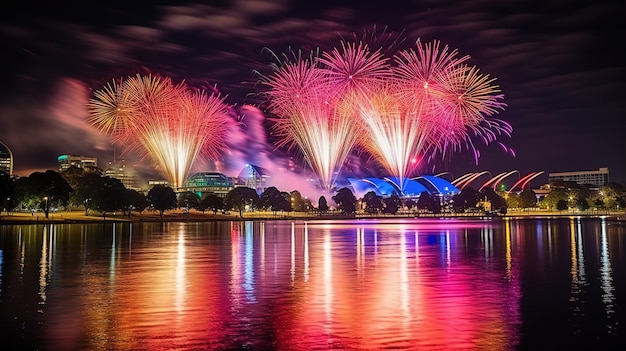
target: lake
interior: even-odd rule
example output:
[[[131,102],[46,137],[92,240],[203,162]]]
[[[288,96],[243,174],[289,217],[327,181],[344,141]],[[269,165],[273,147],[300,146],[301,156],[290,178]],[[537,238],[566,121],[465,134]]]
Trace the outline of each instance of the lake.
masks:
[[[1,348],[8,350],[403,350],[529,350],[557,348],[624,349],[626,335],[626,222],[597,218],[567,218],[315,220],[70,224],[0,225],[0,308]]]

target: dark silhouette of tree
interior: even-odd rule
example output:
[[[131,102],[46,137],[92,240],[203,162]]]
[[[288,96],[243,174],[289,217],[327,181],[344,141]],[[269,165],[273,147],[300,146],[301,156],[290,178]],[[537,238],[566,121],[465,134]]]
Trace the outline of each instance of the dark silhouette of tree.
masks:
[[[6,173],[0,171],[0,211],[4,209],[9,212],[13,210],[16,206],[16,203],[14,193],[14,180]]]
[[[394,193],[390,197],[386,198],[384,198],[384,207],[383,212],[386,214],[396,214],[401,205],[401,200],[398,195]]]
[[[200,200],[196,193],[190,191],[186,191],[178,194],[178,207],[180,208],[184,208],[188,209],[192,208],[194,209],[198,209],[199,207]]]
[[[349,188],[346,187],[339,189],[336,193],[332,198],[335,202],[340,210],[345,214],[349,215],[353,215],[356,211],[356,206],[357,200],[352,191]]]
[[[272,186],[267,188],[260,196],[259,202],[259,206],[267,210],[271,210],[275,216],[277,211],[291,211],[291,194],[284,192],[280,192],[277,188]]]
[[[125,207],[125,193],[126,189],[119,179],[105,176],[106,177],[99,177],[98,184],[93,195],[94,195],[90,203],[93,209],[101,213],[101,214],[105,220],[107,212],[112,212],[120,210]]]
[[[96,197],[102,183],[101,174],[90,172],[87,173],[83,173],[79,178],[72,180],[75,182],[74,189],[70,197],[73,204],[77,206],[84,206],[86,217],[89,209],[95,210],[91,201]]]
[[[365,204],[365,212],[372,214],[377,214],[381,212],[384,208],[384,204],[381,196],[377,195],[374,191],[369,191],[364,195],[362,200]]]
[[[417,202],[412,199],[405,199],[404,201],[404,205],[409,211],[413,211],[416,206]]]
[[[248,206],[252,209],[256,208],[259,201],[259,197],[257,193],[254,189],[247,187],[237,187],[228,192],[224,200],[224,203],[227,209],[235,209],[239,212],[239,216],[243,218],[243,212],[246,206]]]
[[[44,172],[35,172],[27,177],[20,178],[16,184],[15,193],[18,200],[30,208],[43,208],[47,219],[49,214],[49,210],[52,206],[57,207],[65,206],[69,203],[69,199],[72,189],[65,179],[57,172],[52,170],[48,170]]]
[[[129,218],[133,210],[141,213],[150,205],[145,195],[133,189],[125,189],[124,193],[125,211],[127,211]]]
[[[427,192],[422,192],[419,197],[417,202],[416,207],[427,210],[432,213],[437,214],[441,213],[441,206],[437,198],[431,195]]]
[[[208,194],[205,198],[200,201],[199,209],[204,212],[207,208],[208,209],[212,210],[214,215],[216,215],[219,210],[223,210],[224,208],[224,199],[214,194]]]
[[[536,207],[537,203],[537,198],[535,192],[530,189],[525,189],[527,190],[523,190],[520,194],[520,207],[525,208],[531,208]]]
[[[326,199],[324,196],[320,196],[319,200],[318,201],[318,210],[320,217],[323,213],[324,215],[329,209],[329,207]]]
[[[278,205],[278,210],[281,211],[287,212],[291,212],[293,209],[291,198],[291,194],[287,192],[281,192],[281,195],[282,199]]]
[[[482,196],[488,201],[491,203],[491,208],[494,209],[500,209],[503,207],[507,208],[506,207],[506,200],[490,187],[486,187],[482,192]]]
[[[575,200],[576,204],[576,208],[577,208],[582,211],[585,211],[590,208],[589,207],[588,201],[585,198],[581,197],[577,197]]]
[[[560,212],[564,210],[568,209],[568,207],[567,200],[563,199],[559,199],[557,203],[556,204],[556,209]]]
[[[477,191],[471,187],[465,187],[460,193],[452,197],[452,207],[455,212],[459,213],[464,212],[468,210],[475,210],[481,198],[481,194]]]
[[[177,204],[177,200],[176,195],[174,191],[171,187],[160,185],[156,185],[150,189],[147,195],[147,199],[154,209],[159,210],[160,215],[162,219],[164,211],[176,208]]]

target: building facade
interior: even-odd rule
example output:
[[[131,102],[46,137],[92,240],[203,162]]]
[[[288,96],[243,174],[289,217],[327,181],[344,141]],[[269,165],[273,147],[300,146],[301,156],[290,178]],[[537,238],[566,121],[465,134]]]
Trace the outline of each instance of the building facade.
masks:
[[[5,173],[12,177],[13,174],[13,155],[11,151],[6,145],[1,142],[0,143],[0,172]]]
[[[128,189],[136,190],[140,190],[137,174],[135,170],[131,167],[127,166],[124,160],[109,163],[109,167],[104,171],[104,175],[120,180],[124,186]]]
[[[550,185],[559,184],[557,183],[573,182],[579,184],[585,184],[597,186],[601,186],[607,184],[609,181],[609,169],[606,167],[597,169],[596,171],[575,171],[567,172],[549,173],[549,178],[548,180]]]
[[[245,186],[256,190],[260,194],[265,190],[269,177],[269,172],[265,169],[261,167],[249,164],[246,164],[244,168],[240,172],[237,176],[233,178],[234,184],[237,186]]]
[[[97,169],[97,158],[93,157],[80,156],[74,155],[68,155],[67,154],[58,156],[57,160],[59,172],[65,171],[72,166],[82,169],[85,171],[92,171]]]
[[[223,174],[214,172],[199,172],[186,179],[183,187],[179,190],[193,192],[197,194],[199,198],[202,198],[209,194],[214,194],[222,198],[226,196],[226,194],[232,190],[234,186],[232,180]]]

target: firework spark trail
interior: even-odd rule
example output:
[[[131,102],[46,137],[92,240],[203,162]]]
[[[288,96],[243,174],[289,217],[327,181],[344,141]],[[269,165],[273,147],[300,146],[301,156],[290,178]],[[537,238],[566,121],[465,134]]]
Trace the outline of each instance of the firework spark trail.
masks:
[[[141,77],[137,75],[119,83],[114,82],[95,92],[89,104],[90,115],[89,122],[99,128],[101,132],[111,135],[113,142],[126,148],[127,151],[136,150],[152,159],[161,173],[176,187],[182,186],[186,176],[194,161],[200,155],[210,158],[219,158],[219,150],[223,149],[228,117],[224,98],[217,94],[208,95],[204,92],[192,92],[184,84],[174,85],[170,79],[152,76]]]
[[[391,77],[391,72],[387,64],[387,59],[378,51],[371,53],[367,45],[362,43],[356,44],[342,42],[342,50],[334,48],[331,53],[324,52],[318,62],[322,65],[321,71],[325,78],[325,85],[333,88],[332,91],[336,98],[343,99],[347,96],[351,96],[356,99],[357,104],[361,102],[360,100],[369,96],[374,89],[383,84]]]
[[[373,96],[369,103],[362,108],[360,114],[366,125],[369,137],[365,139],[366,143],[362,146],[371,154],[393,175],[398,175],[401,179],[412,170],[408,161],[413,159],[417,155],[423,154],[427,145],[428,134],[424,132],[428,129],[422,125],[424,121],[419,114],[403,109],[391,88],[384,88],[377,94]],[[412,164],[415,168],[418,164]]]
[[[340,171],[341,164],[356,145],[369,153],[395,177],[403,178],[411,176],[421,165],[414,163],[419,160],[432,160],[436,154],[444,158],[465,148],[472,150],[478,163],[479,152],[474,144],[474,138],[486,144],[494,142],[501,136],[510,136],[512,129],[509,124],[492,116],[504,109],[503,96],[492,78],[465,64],[469,56],[459,56],[457,50],[452,50],[436,41],[424,44],[418,39],[413,48],[397,53],[392,63],[379,50],[372,52],[367,44],[342,42],[341,47],[308,59],[297,58],[294,62],[286,61],[275,67],[275,73],[265,80],[270,100],[270,110],[277,115],[275,129],[281,140],[277,145],[299,146],[307,161],[317,174],[324,188],[329,189],[334,180],[333,175]]]
[[[265,82],[269,89],[268,94],[271,100],[270,109],[279,117],[271,119],[275,122],[273,130],[282,140],[278,142],[277,147],[286,146],[298,146],[308,164],[317,175],[322,189],[328,190],[332,188],[337,174],[342,164],[353,148],[359,135],[356,131],[358,127],[347,113],[351,111],[346,105],[348,100],[336,94],[336,86],[331,84],[328,75],[329,70],[318,68],[322,61],[315,58],[307,59],[297,56],[294,62],[283,62]]]

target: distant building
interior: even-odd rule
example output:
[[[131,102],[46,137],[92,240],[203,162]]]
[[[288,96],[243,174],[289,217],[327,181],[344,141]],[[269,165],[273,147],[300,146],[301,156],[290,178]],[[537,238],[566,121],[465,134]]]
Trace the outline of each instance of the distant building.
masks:
[[[148,187],[151,188],[157,185],[159,185],[169,187],[170,185],[169,181],[165,180],[149,180],[148,183]]]
[[[193,192],[197,194],[199,198],[203,198],[208,194],[214,194],[220,197],[225,197],[228,192],[232,190],[234,186],[232,180],[223,174],[214,172],[200,172],[195,174],[185,180],[184,185],[180,190]]]
[[[6,145],[1,142],[0,143],[0,172],[6,173],[7,174],[11,176],[13,175],[13,156],[11,151]]]
[[[97,169],[97,158],[93,157],[80,156],[74,155],[66,155],[60,155],[57,159],[59,172],[65,171],[72,166],[82,169],[85,171],[92,171]]]
[[[607,184],[609,181],[609,169],[605,167],[604,168],[600,168],[596,171],[577,171],[553,173],[549,173],[549,177],[548,180],[550,185],[553,185],[561,183],[576,183],[581,185],[585,184],[597,186],[601,186]]]
[[[138,179],[136,171],[131,167],[127,166],[124,160],[120,161],[110,162],[108,168],[104,170],[104,175],[120,180],[124,186],[128,189],[136,190],[140,190],[138,183]]]
[[[240,172],[238,176],[233,178],[234,186],[245,186],[254,189],[259,193],[264,191],[269,177],[269,173],[266,169],[253,165],[247,164]]]

